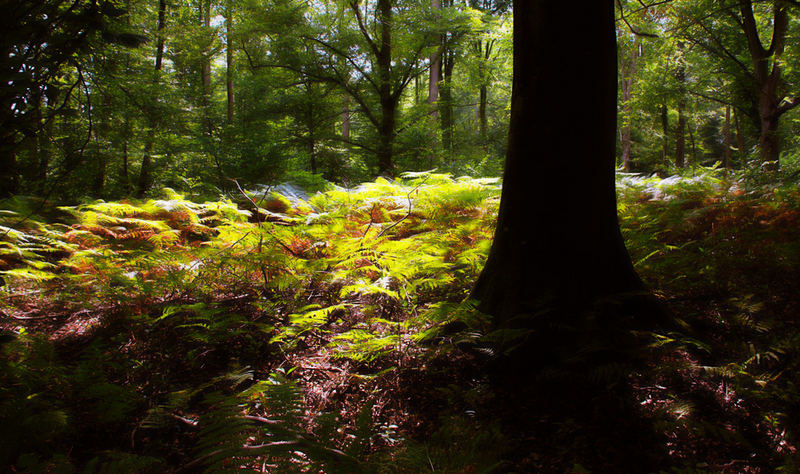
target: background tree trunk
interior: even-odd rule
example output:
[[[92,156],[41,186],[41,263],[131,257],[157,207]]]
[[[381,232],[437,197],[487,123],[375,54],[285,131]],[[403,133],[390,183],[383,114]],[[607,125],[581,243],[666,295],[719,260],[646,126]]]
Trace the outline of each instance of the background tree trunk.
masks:
[[[232,124],[234,120],[234,91],[233,76],[234,72],[233,67],[233,42],[232,38],[233,30],[233,12],[232,1],[228,0],[225,11],[226,13],[226,91],[227,118],[228,124]]]
[[[441,63],[442,51],[438,48],[430,58],[431,64],[429,74],[429,88],[428,103],[432,106],[431,113],[432,117],[437,117],[438,115],[436,104],[439,98],[439,83],[441,79]],[[431,0],[431,5],[434,10],[441,10],[441,0]],[[444,42],[440,35],[439,41],[440,45]]]
[[[149,118],[150,126],[147,132],[147,136],[143,152],[137,189],[137,196],[141,198],[145,195],[152,185],[152,153],[154,146],[155,136],[158,120],[155,115],[155,109],[149,112]],[[159,6],[157,30],[158,40],[157,42],[153,81],[157,85],[160,81],[160,75],[162,68],[164,50],[165,44],[164,31],[166,20],[166,0],[159,0]]]

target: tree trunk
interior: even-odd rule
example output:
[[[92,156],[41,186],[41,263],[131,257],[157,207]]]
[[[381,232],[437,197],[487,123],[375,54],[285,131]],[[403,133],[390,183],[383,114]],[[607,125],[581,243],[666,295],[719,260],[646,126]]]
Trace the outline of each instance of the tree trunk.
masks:
[[[747,169],[747,162],[746,158],[747,156],[746,149],[745,138],[742,131],[740,119],[740,113],[737,111],[734,115],[734,122],[736,130],[737,145],[739,156],[741,163],[742,169]]]
[[[622,75],[621,80],[623,111],[624,120],[622,125],[623,129],[621,135],[622,154],[623,168],[625,172],[630,172],[631,168],[631,164],[632,142],[631,138],[632,132],[632,107],[631,103],[633,92],[634,77],[636,73],[638,54],[638,36],[634,36],[631,55],[629,60],[623,60],[620,67]]]
[[[11,197],[19,191],[19,179],[16,152],[10,147],[5,147],[5,150],[0,150],[0,199]]]
[[[679,89],[678,94],[678,102],[677,106],[678,116],[678,122],[676,132],[675,166],[682,169],[685,165],[685,136],[686,122],[684,114],[686,106],[685,87],[686,75],[684,61],[682,55],[679,60],[680,62],[676,73],[676,77]],[[682,52],[684,47],[680,41],[677,48]]]
[[[429,78],[429,90],[428,101],[432,108],[430,113],[434,117],[438,117],[438,112],[436,106],[439,96],[439,83],[441,79],[441,65],[442,53],[441,49],[437,49],[431,57],[430,60],[431,64]],[[437,10],[441,9],[441,0],[431,0],[432,9]],[[440,47],[443,42],[443,38],[439,37]]]
[[[479,120],[479,130],[481,142],[483,145],[485,151],[488,146],[488,123],[487,114],[488,92],[488,87],[484,84],[480,86],[479,97],[479,106],[478,110]]]
[[[379,171],[381,175],[392,176],[394,171],[392,159],[395,128],[397,102],[399,98],[395,97],[392,90],[391,77],[391,66],[392,44],[391,40],[392,16],[391,0],[378,0],[376,10],[377,19],[380,29],[380,42],[378,48],[376,61],[377,65],[379,82],[379,100],[381,108],[381,117],[378,129],[379,139],[377,154]]]
[[[486,264],[472,293],[482,311],[494,316],[499,327],[527,326],[535,313],[552,305],[581,306],[608,295],[642,290],[642,285],[634,270],[621,236],[616,216],[615,169],[617,70],[613,3],[609,1],[582,3],[580,15],[569,2],[517,1],[514,6],[514,69],[510,128],[502,194],[495,236]],[[563,184],[567,182],[579,192],[564,192]],[[565,50],[575,56],[564,62]],[[575,109],[585,111],[578,119]],[[581,94],[559,92],[579,90]]]
[[[227,109],[227,120],[228,124],[233,124],[234,118],[234,103],[233,64],[233,43],[232,39],[233,25],[233,20],[232,1],[228,0],[226,7],[226,87]]]
[[[725,111],[724,134],[725,150],[724,155],[723,166],[727,169],[731,167],[731,151],[732,147],[731,126],[731,105],[726,105]]]
[[[211,83],[211,60],[209,51],[203,51],[202,55],[201,74],[202,92],[205,103],[204,106],[208,106],[208,96],[210,95]],[[210,0],[201,0],[201,20],[202,24],[206,29],[210,28]]]
[[[685,104],[685,99],[681,97],[678,103],[678,122],[676,130],[675,166],[682,169],[685,165],[685,133],[686,123],[684,114]]]
[[[782,104],[784,97],[780,91],[783,84],[781,61],[785,49],[789,18],[788,13],[789,3],[781,0],[773,0],[772,37],[769,47],[765,47],[761,41],[751,0],[742,0],[739,4],[741,19],[740,25],[747,40],[748,48],[754,69],[754,84],[757,97],[760,123],[759,150],[761,161],[779,163],[780,147],[780,137],[778,133],[779,117],[800,104],[800,97],[797,97],[786,104]]]
[[[137,196],[141,198],[145,195],[152,185],[152,152],[154,145],[156,128],[159,120],[155,116],[155,111],[151,110],[149,113],[149,118],[150,126],[144,148],[137,189]],[[166,17],[166,0],[159,0],[159,6],[157,32],[158,40],[157,44],[153,80],[156,85],[160,82],[160,74],[162,69],[165,40],[163,32],[165,27]]]
[[[316,140],[315,131],[314,108],[314,101],[309,101],[307,105],[306,116],[306,126],[308,133],[308,143],[311,173],[316,175],[317,171],[317,165]],[[310,83],[306,83],[306,91],[309,97],[313,97],[313,92]]]
[[[349,107],[350,101],[350,96],[346,94],[343,96],[342,111],[342,138],[347,148],[349,146],[350,136],[350,111]]]
[[[661,107],[661,114],[662,136],[663,134],[662,143],[662,162],[666,165],[669,161],[668,151],[669,145],[669,130],[668,109],[665,103]]]
[[[452,89],[452,79],[455,62],[455,54],[450,48],[446,40],[442,55],[442,83],[440,86],[440,93],[439,106],[443,149],[447,152],[452,152],[453,148],[453,112]]]

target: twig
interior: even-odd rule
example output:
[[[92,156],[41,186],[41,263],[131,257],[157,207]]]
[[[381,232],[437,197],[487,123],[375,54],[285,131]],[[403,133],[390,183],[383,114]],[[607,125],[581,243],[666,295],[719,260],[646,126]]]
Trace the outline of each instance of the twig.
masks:
[[[376,238],[380,238],[381,237],[390,230],[398,225],[406,219],[411,215],[412,208],[412,204],[411,195],[421,187],[430,177],[426,177],[426,178],[407,194],[408,204],[408,210],[407,214],[397,221],[390,226],[380,232]]]

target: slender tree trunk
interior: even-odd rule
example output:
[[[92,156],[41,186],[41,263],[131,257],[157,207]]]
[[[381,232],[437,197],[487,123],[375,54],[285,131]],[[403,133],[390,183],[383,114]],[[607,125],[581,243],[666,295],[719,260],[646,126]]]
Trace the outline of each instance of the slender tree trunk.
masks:
[[[725,112],[724,135],[725,149],[723,166],[727,169],[731,167],[731,151],[732,147],[731,126],[731,105],[726,105]]]
[[[379,83],[379,98],[381,109],[380,123],[378,128],[379,140],[377,153],[379,174],[391,176],[394,171],[393,160],[393,145],[396,122],[396,111],[398,98],[394,96],[391,81],[392,38],[391,34],[392,22],[392,9],[391,0],[377,0],[376,13],[380,30],[380,43],[378,47],[377,64]]]
[[[746,169],[747,165],[746,154],[746,149],[745,138],[742,131],[740,119],[739,117],[740,113],[737,111],[734,115],[734,120],[736,131],[737,146],[742,169]]]
[[[662,140],[662,162],[666,165],[669,161],[668,151],[669,145],[669,129],[668,108],[666,104],[660,106],[661,112]]]
[[[479,106],[478,110],[479,122],[479,128],[480,138],[485,151],[488,146],[488,121],[487,114],[488,92],[488,86],[484,84],[480,86],[479,97]]]
[[[202,58],[201,71],[202,93],[204,101],[204,106],[208,106],[208,100],[211,88],[211,60],[209,51],[203,51]],[[210,20],[211,0],[201,0],[201,20],[202,24],[206,29],[210,28]]]
[[[342,107],[342,138],[344,142],[346,147],[349,147],[350,135],[350,96],[346,94],[343,96]]]
[[[234,72],[233,67],[233,43],[232,39],[233,29],[233,20],[232,1],[228,0],[226,7],[226,86],[227,108],[227,120],[228,124],[232,124],[234,120],[234,91],[233,76]]]
[[[676,132],[675,166],[682,169],[685,165],[685,135],[686,123],[684,114],[685,104],[685,99],[679,97],[678,108],[678,122]]]
[[[440,48],[434,52],[430,59],[431,64],[429,74],[429,88],[428,101],[431,106],[431,116],[438,117],[437,102],[439,99],[439,85],[441,78],[441,66],[442,52]],[[432,9],[437,10],[441,9],[441,0],[431,0]],[[440,36],[439,40],[440,46],[443,42],[443,38]]]
[[[318,168],[317,160],[316,143],[314,113],[314,101],[309,101],[307,105],[306,114],[306,126],[308,133],[308,144],[310,161],[311,174],[317,174],[317,166]],[[310,83],[306,83],[306,91],[308,95],[313,97]]]
[[[149,118],[150,126],[148,130],[144,148],[137,189],[137,196],[141,198],[145,195],[152,185],[152,153],[154,145],[156,131],[159,121],[155,114],[155,110],[149,111]],[[157,44],[153,80],[155,84],[159,84],[163,63],[163,57],[165,44],[164,31],[166,19],[166,0],[159,0],[159,6],[157,32],[158,39]]]
[[[638,36],[634,36],[634,41],[629,61],[623,60],[620,68],[622,72],[621,82],[623,97],[623,111],[624,115],[623,130],[621,136],[622,154],[623,168],[625,172],[630,172],[631,168],[632,140],[632,106],[631,102],[633,94],[633,85],[636,72],[638,53]]]
[[[453,130],[454,126],[453,111],[452,88],[453,71],[455,64],[455,54],[449,47],[447,40],[442,55],[442,67],[443,79],[440,88],[440,97],[439,104],[441,128],[442,128],[442,139],[443,149],[447,152],[452,152],[453,148]]]
[[[55,119],[51,117],[43,129],[42,135],[39,146],[38,167],[36,180],[37,182],[37,187],[40,193],[44,193],[45,191],[52,152],[52,142],[54,138],[53,131]]]
[[[6,198],[18,193],[19,187],[19,179],[16,152],[9,146],[4,150],[0,148],[0,199]]]
[[[130,125],[130,124],[128,115],[126,111],[125,121],[123,128],[122,159],[122,165],[120,173],[120,178],[126,194],[130,192],[130,187],[129,156]]]
[[[681,55],[679,67],[676,73],[676,78],[679,86],[677,110],[678,112],[678,122],[676,132],[675,166],[682,169],[685,165],[685,137],[686,121],[685,117],[686,99],[685,84],[686,76],[684,60]],[[678,46],[679,52],[683,53],[684,46],[679,41]]]

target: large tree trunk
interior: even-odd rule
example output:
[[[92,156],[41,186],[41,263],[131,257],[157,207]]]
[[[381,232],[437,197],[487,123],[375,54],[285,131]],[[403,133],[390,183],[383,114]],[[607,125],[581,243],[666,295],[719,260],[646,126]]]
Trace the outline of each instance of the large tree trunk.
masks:
[[[749,53],[754,69],[755,89],[758,99],[758,108],[760,123],[759,150],[761,161],[778,163],[780,152],[780,137],[778,133],[779,119],[783,114],[800,104],[800,96],[782,105],[784,97],[780,90],[783,83],[781,61],[785,49],[789,18],[788,13],[789,3],[781,0],[773,0],[772,37],[769,47],[765,47],[761,40],[751,0],[743,0],[739,3],[741,19],[740,24],[747,40]]]
[[[639,296],[643,287],[631,263],[617,223],[615,184],[617,94],[614,8],[611,0],[575,3],[552,0],[522,0],[514,2],[514,73],[508,149],[497,228],[488,260],[473,292],[481,310],[492,315],[499,330],[494,333],[501,350],[490,379],[505,389],[503,401],[513,426],[559,434],[564,439],[590,440],[585,448],[576,449],[575,463],[597,472],[649,472],[659,465],[651,427],[637,418],[639,404],[630,393],[624,371],[642,351],[633,330],[651,328],[660,315]],[[522,443],[514,447],[524,453],[529,447]],[[522,406],[511,405],[519,399]]]
[[[634,270],[621,236],[616,216],[615,165],[617,70],[613,4],[609,0],[583,3],[578,13],[569,2],[543,1],[516,1],[514,7],[514,66],[511,118],[502,194],[495,236],[487,262],[473,291],[482,311],[494,316],[496,324],[502,327],[526,326],[533,315],[552,304],[581,306],[608,295],[642,290],[642,285]],[[564,183],[570,183],[571,192],[564,192]],[[573,56],[564,62],[565,50]],[[581,90],[581,94],[561,92]]]

